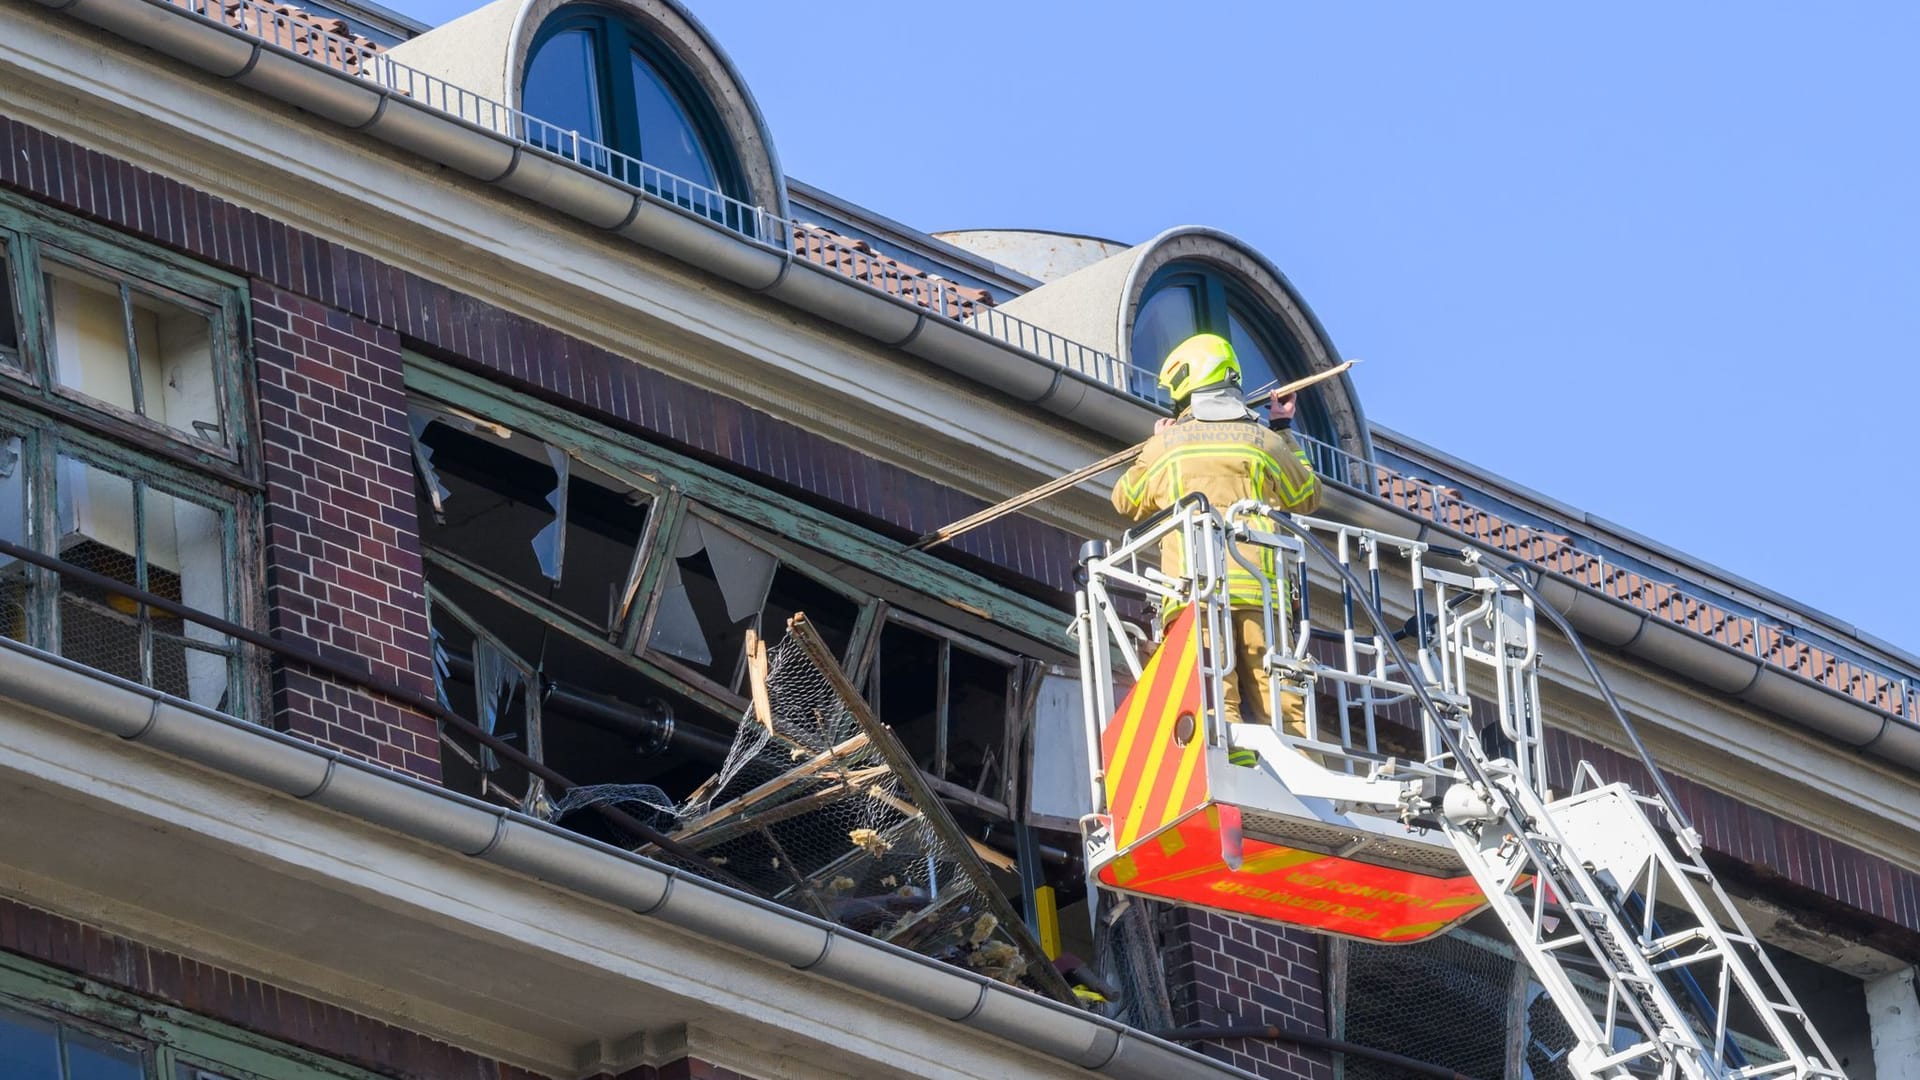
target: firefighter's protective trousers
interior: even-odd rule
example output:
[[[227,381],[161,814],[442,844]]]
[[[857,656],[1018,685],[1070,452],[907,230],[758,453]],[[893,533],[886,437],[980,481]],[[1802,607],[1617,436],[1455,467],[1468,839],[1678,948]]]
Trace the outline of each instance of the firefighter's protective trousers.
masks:
[[[1310,513],[1319,505],[1319,485],[1305,452],[1288,432],[1271,430],[1255,421],[1204,421],[1187,414],[1151,438],[1113,491],[1113,506],[1132,521],[1144,520],[1193,492],[1200,492],[1219,512],[1239,501],[1252,499],[1296,513]],[[1223,680],[1223,721],[1240,722],[1242,700],[1254,702],[1249,721],[1268,722],[1265,706],[1271,694],[1262,662],[1267,645],[1262,612],[1263,583],[1274,592],[1283,619],[1288,605],[1283,585],[1276,582],[1272,550],[1258,547],[1260,577],[1230,559],[1227,581],[1235,643],[1235,672]],[[1162,572],[1174,578],[1187,576],[1181,536],[1175,531],[1161,541]],[[1280,694],[1287,733],[1305,737],[1304,702],[1297,694]]]

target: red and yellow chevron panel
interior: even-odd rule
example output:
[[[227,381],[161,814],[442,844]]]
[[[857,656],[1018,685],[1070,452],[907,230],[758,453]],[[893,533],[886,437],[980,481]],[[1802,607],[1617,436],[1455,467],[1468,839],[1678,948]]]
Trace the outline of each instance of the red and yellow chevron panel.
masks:
[[[1161,645],[1144,667],[1140,678],[1115,713],[1102,736],[1105,792],[1117,846],[1123,849],[1142,835],[1157,831],[1208,800],[1202,723],[1200,645],[1194,606],[1189,606],[1169,627]]]
[[[1414,943],[1444,932],[1476,913],[1486,901],[1472,877],[1437,878],[1245,838],[1240,869],[1230,870],[1221,856],[1222,814],[1237,815],[1236,808],[1210,805],[1133,845],[1095,871],[1102,886],[1146,897],[1251,916],[1323,932],[1392,944]]]

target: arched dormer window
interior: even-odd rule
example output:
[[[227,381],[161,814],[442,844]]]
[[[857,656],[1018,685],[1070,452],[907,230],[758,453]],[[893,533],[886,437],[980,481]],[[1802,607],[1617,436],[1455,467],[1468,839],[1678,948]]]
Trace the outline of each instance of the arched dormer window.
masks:
[[[671,51],[640,28],[601,7],[564,8],[541,24],[525,67],[520,104],[524,112],[559,129],[549,130],[530,125],[529,140],[560,154],[580,157],[593,167],[702,213],[716,215],[720,209],[694,191],[644,170],[620,167],[604,155],[593,161],[562,132],[573,132],[694,185],[747,201],[751,198],[721,121],[695,79]]]
[[[1211,332],[1229,339],[1242,365],[1244,388],[1248,393],[1310,374],[1309,362],[1278,320],[1266,314],[1250,292],[1228,276],[1198,262],[1177,261],[1160,268],[1149,279],[1133,323],[1130,354],[1141,371],[1157,371],[1160,361],[1177,343],[1196,333]],[[1330,444],[1340,444],[1332,418],[1318,396],[1310,392],[1300,398],[1295,426],[1303,433]],[[1136,388],[1155,397],[1155,387]]]

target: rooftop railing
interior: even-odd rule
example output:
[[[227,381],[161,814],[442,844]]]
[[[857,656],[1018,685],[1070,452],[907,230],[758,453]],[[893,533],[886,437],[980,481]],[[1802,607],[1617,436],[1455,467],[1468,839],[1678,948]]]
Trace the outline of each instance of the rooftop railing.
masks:
[[[1651,575],[1644,568],[1623,566],[1619,558],[1577,547],[1575,537],[1513,522],[1463,499],[1457,491],[1431,481],[1406,476],[1376,462],[1368,462],[1334,446],[1301,436],[1318,473],[1534,566],[1551,571],[1657,619],[1706,638],[1768,666],[1803,678],[1920,727],[1920,705],[1911,676],[1893,665],[1876,661],[1825,635],[1796,627],[1721,596],[1703,599],[1693,586]]]
[[[588,137],[399,62],[370,41],[335,34],[281,6],[254,0],[165,0],[195,16],[225,25],[347,76],[368,81],[409,100],[600,175],[621,186],[681,210],[751,243],[776,251],[789,251],[801,260],[964,325],[1011,348],[1151,401],[1156,392],[1150,372],[1144,379],[1117,358],[989,306],[959,286],[856,247],[843,238],[681,177]]]
[[[609,181],[678,209],[755,245],[781,252],[965,326],[1014,349],[1150,402],[1165,405],[1152,371],[1129,366],[1116,357],[996,309],[961,287],[862,248],[838,236],[681,177],[567,129],[398,62],[370,41],[335,34],[287,8],[252,0],[164,0],[200,18],[217,22],[352,78],[370,81],[409,100],[605,177]],[[1661,580],[1576,547],[1573,538],[1506,521],[1438,484],[1406,476],[1312,439],[1303,439],[1322,475],[1530,562],[1780,670],[1796,674],[1910,723],[1920,723],[1920,704],[1910,675],[1817,633],[1795,628],[1722,597],[1704,601],[1676,582]]]

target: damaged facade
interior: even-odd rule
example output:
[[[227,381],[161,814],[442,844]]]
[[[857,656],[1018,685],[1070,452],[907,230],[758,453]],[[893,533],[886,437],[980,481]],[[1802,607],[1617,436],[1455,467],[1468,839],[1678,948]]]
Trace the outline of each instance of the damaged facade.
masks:
[[[0,553],[0,800],[0,1060],[9,1075],[95,1078],[1243,1075],[1322,1078],[1402,1075],[1376,1057],[1324,1050],[1328,1038],[1488,1078],[1562,1075],[1554,1016],[1493,925],[1407,948],[1351,943],[1205,912],[1134,904],[1090,927],[1076,826],[1086,784],[1071,598],[1080,543],[1117,531],[1097,484],[919,553],[919,535],[1140,439],[1163,411],[1147,373],[1169,345],[1202,328],[1232,338],[1255,385],[1329,368],[1339,357],[1305,302],[1264,256],[1220,231],[1185,226],[1133,245],[1032,233],[921,234],[786,178],[747,87],[678,4],[502,0],[436,30],[357,5],[0,0]],[[1343,379],[1303,400],[1301,422],[1337,519],[1475,545],[1548,571],[1548,592],[1590,638],[1728,881],[1854,1078],[1919,1076],[1920,887],[1915,659],[1769,593],[1371,425]],[[1557,651],[1545,669],[1557,782],[1582,758],[1625,780],[1637,769]],[[1320,1041],[1234,1037],[1177,1048],[1151,1031],[1267,1024]]]

